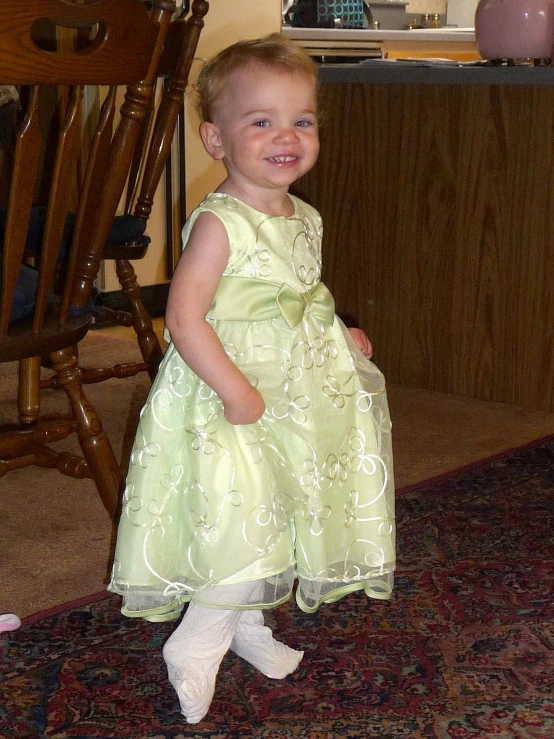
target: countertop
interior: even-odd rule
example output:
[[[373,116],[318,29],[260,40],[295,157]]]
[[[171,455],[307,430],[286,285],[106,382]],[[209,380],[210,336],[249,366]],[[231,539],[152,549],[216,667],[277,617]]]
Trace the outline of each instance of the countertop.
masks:
[[[505,66],[474,66],[467,64],[426,64],[420,61],[400,61],[368,60],[354,64],[325,64],[320,66],[320,78],[323,83],[340,84],[389,84],[480,85],[554,86],[554,66],[527,66],[523,65]]]
[[[473,28],[466,29],[446,27],[435,29],[392,30],[382,29],[342,29],[294,28],[287,26],[282,26],[282,33],[289,38],[297,40],[312,41],[365,41],[372,43],[383,41],[410,41],[470,42],[475,42],[475,33]]]

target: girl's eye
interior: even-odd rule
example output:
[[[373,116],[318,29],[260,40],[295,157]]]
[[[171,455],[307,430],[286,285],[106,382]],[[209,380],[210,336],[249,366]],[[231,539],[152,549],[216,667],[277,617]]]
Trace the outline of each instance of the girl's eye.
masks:
[[[269,126],[269,121],[265,120],[254,121],[254,126],[261,128],[265,128],[265,127]]]
[[[296,126],[299,127],[309,127],[313,125],[312,121],[303,119],[304,120],[301,120],[297,121]]]

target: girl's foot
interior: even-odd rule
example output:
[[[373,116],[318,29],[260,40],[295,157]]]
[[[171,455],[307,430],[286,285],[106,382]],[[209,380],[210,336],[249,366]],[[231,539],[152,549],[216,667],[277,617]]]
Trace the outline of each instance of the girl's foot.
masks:
[[[271,630],[264,625],[263,611],[257,610],[242,611],[230,647],[235,654],[244,659],[269,678],[276,679],[283,679],[296,670],[303,656],[303,652],[295,650],[274,639]]]
[[[195,724],[201,721],[208,711],[214,695],[216,679],[220,664],[231,643],[241,612],[236,611],[207,608],[190,603],[182,621],[163,647],[163,656],[168,668],[168,677],[178,695],[182,712],[188,723]]]
[[[205,673],[201,670],[196,670],[191,660],[187,666],[186,674],[168,667],[168,674],[169,680],[176,692],[180,703],[181,711],[189,724],[197,724],[204,718],[208,711],[212,701],[215,690],[215,686],[218,664],[213,675]]]

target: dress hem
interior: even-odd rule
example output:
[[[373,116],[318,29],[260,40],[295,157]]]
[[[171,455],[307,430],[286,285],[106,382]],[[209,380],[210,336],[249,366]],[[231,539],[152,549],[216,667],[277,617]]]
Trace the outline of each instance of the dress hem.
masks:
[[[148,621],[157,623],[170,621],[178,619],[186,603],[193,602],[204,607],[220,610],[235,610],[239,611],[258,610],[272,610],[290,600],[294,594],[292,590],[278,600],[271,603],[261,603],[241,605],[222,603],[216,603],[200,600],[193,595],[189,596],[180,596],[168,604],[155,608],[138,611],[128,611],[123,603],[121,610],[122,615],[131,618],[142,618]],[[296,587],[295,600],[301,611],[311,614],[316,612],[323,604],[331,604],[354,592],[364,590],[368,599],[388,601],[392,596],[392,587],[386,587],[384,583],[378,583],[384,590],[377,590],[372,586],[375,581],[372,579],[353,582],[330,591],[316,601],[315,606],[308,606],[302,598],[300,588]],[[110,592],[114,592],[125,598],[124,594],[109,588]]]

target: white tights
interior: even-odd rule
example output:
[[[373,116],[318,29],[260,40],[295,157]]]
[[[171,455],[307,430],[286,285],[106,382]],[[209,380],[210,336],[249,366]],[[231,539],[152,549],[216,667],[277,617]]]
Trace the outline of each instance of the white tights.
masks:
[[[295,670],[303,657],[303,652],[297,651],[273,639],[271,630],[264,625],[263,613],[259,610],[237,611],[206,607],[190,603],[180,625],[175,630],[163,648],[163,657],[167,666],[169,679],[179,697],[182,712],[188,723],[195,724],[202,720],[208,711],[214,694],[216,678],[220,663],[229,649],[255,667],[268,677],[275,679],[282,679]],[[247,583],[251,587],[257,584]]]

